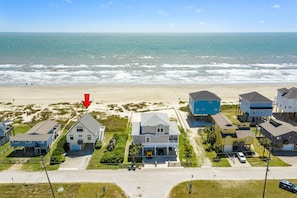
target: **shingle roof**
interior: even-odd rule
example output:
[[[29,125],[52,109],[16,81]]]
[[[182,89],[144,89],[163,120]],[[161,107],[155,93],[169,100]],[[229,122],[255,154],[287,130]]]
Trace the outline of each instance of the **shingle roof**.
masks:
[[[58,125],[58,123],[54,121],[48,120],[46,121],[44,121],[40,122],[32,127],[28,132],[25,133],[27,134],[46,134],[57,125]]]
[[[211,92],[207,91],[200,91],[198,92],[194,92],[189,94],[192,99],[197,100],[220,100],[222,99],[215,94]]]
[[[265,122],[260,124],[260,126],[275,137],[286,134],[287,133],[292,132],[296,132],[297,134],[297,129],[295,127],[288,123],[278,120],[274,119],[269,122]]]
[[[169,126],[170,124],[169,119],[167,114],[163,113],[143,113],[141,116],[141,125],[144,126],[155,126],[161,124],[165,126]]]
[[[257,92],[252,92],[248,93],[239,95],[242,99],[243,98],[249,102],[258,102],[262,103],[263,102],[267,103],[269,103],[267,102],[272,103],[272,100],[269,99],[265,97]]]
[[[48,120],[49,121],[44,121],[40,122],[34,126],[24,134],[19,134],[13,137],[11,137],[11,141],[45,141],[51,137],[52,135],[53,134],[49,133],[52,129],[56,127],[58,124],[57,122]]]
[[[98,121],[89,114],[87,113],[85,113],[76,123],[74,126],[78,124],[79,123],[83,125],[85,127],[92,133],[95,135],[96,131],[97,133],[101,126],[101,125]]]
[[[237,129],[237,126],[233,125],[231,121],[224,115],[221,113],[217,113],[219,114],[211,115],[212,118],[218,126],[222,129]]]
[[[287,90],[281,93],[284,93],[283,97],[285,97],[289,99],[297,99],[297,88],[295,87],[293,87],[289,89],[285,89]]]

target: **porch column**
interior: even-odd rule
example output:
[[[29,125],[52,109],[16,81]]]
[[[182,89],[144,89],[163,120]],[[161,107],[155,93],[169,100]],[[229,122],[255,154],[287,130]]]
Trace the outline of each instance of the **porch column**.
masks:
[[[167,155],[169,155],[169,146],[167,144]]]
[[[154,155],[156,156],[157,155],[156,152],[156,146],[154,146]]]

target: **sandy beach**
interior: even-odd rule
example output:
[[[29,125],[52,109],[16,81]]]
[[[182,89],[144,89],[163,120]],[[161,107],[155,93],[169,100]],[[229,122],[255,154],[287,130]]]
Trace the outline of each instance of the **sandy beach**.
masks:
[[[210,91],[218,95],[222,99],[222,103],[234,103],[238,102],[239,96],[241,94],[256,91],[268,98],[272,100],[276,97],[277,89],[286,87],[287,89],[297,85],[297,84],[241,84],[207,85],[111,85],[73,86],[4,86],[0,87],[1,94],[0,97],[0,102],[5,103],[11,103],[17,105],[23,105],[30,104],[43,105],[52,104],[60,102],[79,103],[84,99],[84,94],[86,93],[90,94],[90,98],[93,102],[92,104],[96,103],[111,104],[123,104],[139,102],[161,102],[174,105],[179,103],[179,101],[188,101],[189,93],[204,90]]]

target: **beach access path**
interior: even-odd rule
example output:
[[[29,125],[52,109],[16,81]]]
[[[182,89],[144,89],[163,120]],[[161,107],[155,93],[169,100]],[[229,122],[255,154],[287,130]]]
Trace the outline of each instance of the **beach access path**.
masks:
[[[153,168],[138,169],[135,171],[128,171],[127,169],[111,170],[71,170],[49,171],[47,172],[52,183],[96,182],[108,182],[117,184],[132,198],[136,197],[149,198],[155,197],[162,198],[168,197],[170,190],[179,183],[185,181],[190,181],[193,174],[193,180],[264,180],[266,167],[243,167],[221,168],[204,167],[202,168]],[[0,183],[48,183],[45,172],[26,172],[10,170],[0,172]],[[269,167],[268,179],[296,179],[297,167]]]

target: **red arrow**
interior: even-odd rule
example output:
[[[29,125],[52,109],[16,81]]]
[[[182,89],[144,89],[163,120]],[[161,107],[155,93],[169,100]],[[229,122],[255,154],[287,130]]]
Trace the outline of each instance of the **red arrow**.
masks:
[[[90,96],[90,94],[84,94],[84,96],[85,100],[83,101],[82,102],[85,107],[88,108],[92,101],[89,100]]]

